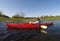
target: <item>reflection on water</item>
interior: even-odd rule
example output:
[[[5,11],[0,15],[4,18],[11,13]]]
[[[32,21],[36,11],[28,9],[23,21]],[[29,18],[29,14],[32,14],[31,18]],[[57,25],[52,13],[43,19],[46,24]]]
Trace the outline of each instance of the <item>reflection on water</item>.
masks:
[[[48,28],[47,30],[49,34],[56,34],[60,35],[60,21],[54,21],[54,25]]]
[[[6,23],[0,22],[0,33],[6,33],[6,29],[8,27],[4,24]]]
[[[15,30],[10,30],[8,31],[6,30],[7,26],[5,25],[5,23],[0,22],[0,41],[2,36],[3,37],[4,34],[5,34],[5,38],[6,36],[13,35],[12,37],[18,37],[19,38],[31,36],[29,38],[27,38],[27,41],[31,40],[30,41],[40,41],[41,40],[41,41],[60,41],[60,21],[53,21],[54,22],[54,25],[49,27],[46,31],[48,32],[48,35],[46,35],[39,32],[38,31],[15,31]],[[21,36],[23,36],[21,37]],[[25,40],[25,38],[24,39]],[[16,33],[17,33],[17,34]],[[21,35],[21,36],[20,35]],[[19,36],[20,36],[20,37]],[[3,39],[3,38],[2,38]],[[18,40],[19,40],[19,39]]]

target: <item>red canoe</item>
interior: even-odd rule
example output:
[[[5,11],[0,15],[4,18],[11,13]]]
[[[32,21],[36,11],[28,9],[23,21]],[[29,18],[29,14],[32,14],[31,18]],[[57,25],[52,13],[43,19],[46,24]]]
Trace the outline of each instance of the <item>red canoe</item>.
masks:
[[[18,24],[6,23],[6,24],[8,28],[17,29],[40,29],[41,27],[41,25],[50,26],[54,25],[53,24],[51,21],[50,23],[42,24],[41,23],[39,27],[37,24]]]

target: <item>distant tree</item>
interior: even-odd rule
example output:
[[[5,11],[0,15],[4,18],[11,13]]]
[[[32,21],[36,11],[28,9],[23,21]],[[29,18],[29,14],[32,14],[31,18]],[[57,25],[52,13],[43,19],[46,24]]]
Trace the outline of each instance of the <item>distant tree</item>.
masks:
[[[9,16],[5,15],[4,13],[2,16],[6,18],[9,18]]]
[[[24,13],[23,12],[19,13],[18,12],[13,16],[11,17],[14,18],[24,18]]]
[[[0,16],[2,16],[3,11],[0,11]]]
[[[4,11],[0,11],[0,16],[7,18],[9,18],[9,16],[7,16],[2,12]]]
[[[1,11],[0,14],[1,16]]]

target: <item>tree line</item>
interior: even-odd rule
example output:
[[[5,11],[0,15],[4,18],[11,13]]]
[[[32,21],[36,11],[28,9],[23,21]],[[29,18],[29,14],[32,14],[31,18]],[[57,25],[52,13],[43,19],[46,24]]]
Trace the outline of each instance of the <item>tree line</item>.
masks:
[[[25,16],[23,12],[19,13],[18,11],[16,14],[11,17],[14,18],[23,18]],[[4,14],[3,15],[3,11],[0,11],[0,17],[10,18],[10,17]]]
[[[3,13],[3,11],[0,11],[0,17],[11,18],[15,18],[16,19],[20,18],[29,19],[33,19],[37,17],[25,17],[25,16],[24,12],[19,13],[18,11],[15,15],[14,15],[11,17],[8,16]],[[40,16],[39,18],[42,20],[60,20],[60,16]]]

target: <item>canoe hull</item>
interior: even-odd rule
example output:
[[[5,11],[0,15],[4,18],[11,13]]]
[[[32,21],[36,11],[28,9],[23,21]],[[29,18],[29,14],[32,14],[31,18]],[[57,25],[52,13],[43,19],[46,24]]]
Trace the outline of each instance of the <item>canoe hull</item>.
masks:
[[[40,25],[34,24],[18,24],[6,23],[7,27],[13,29],[41,29],[41,25],[50,26],[54,25],[53,24],[52,21],[51,23],[41,24]]]

